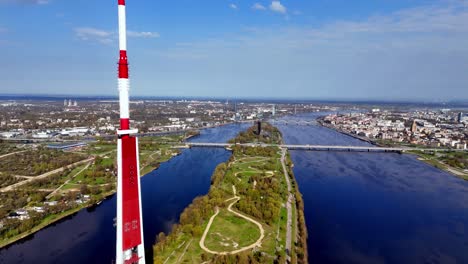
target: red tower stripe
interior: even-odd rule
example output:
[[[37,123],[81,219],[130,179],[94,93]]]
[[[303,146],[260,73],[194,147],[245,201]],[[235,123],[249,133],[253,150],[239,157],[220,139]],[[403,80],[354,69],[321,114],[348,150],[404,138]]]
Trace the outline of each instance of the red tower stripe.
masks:
[[[131,249],[141,244],[142,240],[141,235],[141,229],[139,201],[139,188],[138,183],[139,179],[138,175],[136,138],[127,136],[122,137],[122,198],[123,202],[122,206],[123,236],[123,246],[122,250],[126,250]]]
[[[120,129],[123,130],[128,130],[130,127],[130,122],[128,118],[121,118],[120,121]]]
[[[118,71],[119,75],[119,78],[129,79],[128,66],[127,53],[125,50],[121,50],[120,52],[119,67]]]
[[[125,0],[118,0],[118,5],[125,5]]]

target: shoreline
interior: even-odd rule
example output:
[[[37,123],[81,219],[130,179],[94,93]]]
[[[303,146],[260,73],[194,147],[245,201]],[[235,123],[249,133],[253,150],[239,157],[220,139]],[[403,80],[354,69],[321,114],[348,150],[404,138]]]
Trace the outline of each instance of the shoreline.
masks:
[[[438,160],[432,160],[438,163],[436,164],[432,163],[427,159],[423,155],[423,154],[416,151],[412,152],[406,152],[401,154],[407,154],[416,156],[418,160],[439,169],[452,175],[458,178],[468,181],[468,174],[466,173],[460,172],[459,173],[457,169],[453,168],[446,164]],[[377,146],[384,146],[370,139],[364,138],[336,128],[332,126],[325,125],[322,119],[318,118],[317,123],[324,127],[331,129],[337,132],[354,138],[368,143]],[[421,148],[421,151],[424,151],[424,148]]]
[[[93,207],[93,206],[97,206],[105,200],[117,193],[117,190],[113,190],[105,193],[101,199],[92,204],[84,205],[74,208],[56,215],[53,220],[50,220],[50,222],[41,223],[30,230],[26,232],[19,234],[16,236],[5,241],[0,242],[0,251],[9,247],[26,239],[40,231],[59,221],[76,213],[79,213],[81,210]],[[152,172],[159,169],[160,166],[158,166],[153,169],[145,174],[140,176],[140,179]],[[172,156],[164,162],[167,162],[181,154],[180,152],[178,155]]]
[[[359,136],[345,131],[340,130],[332,126],[326,125],[324,123],[322,119],[321,118],[317,118],[317,123],[321,126],[335,131],[342,134],[359,140],[373,145],[376,146],[382,146],[377,143],[373,141],[370,139],[362,137]]]
[[[108,198],[116,193],[116,191],[112,191],[105,194],[102,200],[100,200],[95,203],[87,205],[80,206],[61,213],[57,215],[51,220],[47,222],[44,222],[34,227],[30,230],[24,233],[20,234],[16,237],[11,238],[8,240],[0,243],[0,251],[14,245],[16,243],[22,242],[20,240],[26,239],[38,232],[48,227],[53,224],[62,220],[67,217],[79,212],[84,209],[90,208],[97,205]]]

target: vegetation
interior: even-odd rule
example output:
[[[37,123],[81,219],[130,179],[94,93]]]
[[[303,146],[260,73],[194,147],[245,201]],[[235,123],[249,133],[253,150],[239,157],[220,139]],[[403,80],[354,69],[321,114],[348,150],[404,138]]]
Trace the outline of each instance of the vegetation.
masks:
[[[261,123],[261,132],[262,133],[258,134],[258,129],[257,125],[252,126],[245,131],[244,132],[240,132],[238,136],[228,142],[230,143],[257,143],[276,144],[280,144],[282,140],[281,134],[279,130],[278,130],[269,123]]]
[[[432,165],[437,168],[444,170],[453,174],[463,179],[468,180],[468,152],[430,152],[414,151],[410,152],[419,156],[421,160],[427,163]]]
[[[273,147],[243,147],[238,145],[233,147],[233,154],[227,163],[222,163],[217,166],[211,178],[211,187],[207,195],[195,198],[192,204],[186,208],[180,217],[179,223],[174,225],[169,235],[161,233],[157,236],[154,248],[154,263],[201,263],[205,262],[214,263],[285,263],[287,256],[285,245],[287,218],[285,206],[288,194],[285,178],[282,170],[280,149]],[[264,125],[264,131],[260,136],[255,134],[256,127],[252,127],[245,132],[240,133],[232,142],[249,143],[248,139],[264,143],[281,143],[281,134],[277,129],[269,125]],[[302,200],[296,188],[297,204],[300,211],[298,215],[300,223],[298,237],[292,258],[292,263],[307,263],[307,257],[305,241],[307,237],[305,229]],[[260,238],[260,230],[257,225],[232,213],[228,209],[230,205],[232,210],[261,224],[264,234],[260,247],[254,243]],[[233,252],[237,253],[226,255],[209,253],[212,252]],[[201,241],[209,251],[200,246]],[[206,231],[206,240],[201,238]],[[289,171],[292,164],[288,161]],[[209,220],[214,217],[210,226]],[[253,249],[248,247],[253,245]]]
[[[16,144],[3,143],[0,139],[0,156],[3,155],[15,152],[22,150],[18,148],[17,149]]]
[[[464,170],[468,170],[468,153],[466,152],[451,152],[447,153],[444,153],[439,157],[441,161],[450,166],[456,168]]]
[[[0,188],[1,188],[14,184],[23,180],[26,180],[23,178],[19,178],[21,177],[14,176],[8,173],[6,173],[0,172]]]
[[[296,253],[295,256],[297,256],[297,263],[307,263],[308,256],[307,249],[307,242],[308,234],[305,220],[304,209],[304,202],[297,183],[295,179],[294,173],[292,169],[292,161],[288,153],[287,160],[287,166],[288,174],[290,175],[290,179],[294,189],[295,194],[297,219],[297,228],[298,230],[296,234],[297,235],[295,243],[295,247],[294,249]]]
[[[210,229],[205,243],[207,247],[215,251],[223,252],[225,251],[229,251],[248,246],[256,242],[256,241],[260,236],[260,230],[252,223],[231,213],[224,209],[216,217]]]
[[[49,150],[43,147],[0,159],[0,187],[6,187],[17,182],[29,179],[34,179],[9,192],[0,192],[0,247],[11,243],[87,206],[93,205],[116,191],[116,140],[100,140],[77,152],[68,152]],[[180,142],[184,136],[172,136],[168,137],[147,137],[140,139],[140,158],[141,176],[158,167],[159,163],[167,160],[178,153],[178,150],[172,149],[167,142]],[[43,178],[27,177],[15,175],[36,175],[65,166],[88,157],[94,157],[89,163],[66,169],[60,172]],[[16,212],[27,211],[27,217],[20,218]],[[35,168],[40,168],[36,172]],[[16,159],[20,159],[17,163]]]
[[[48,149],[44,147],[41,147],[36,150],[27,151],[13,155],[0,159],[0,172],[2,172],[16,175],[29,176],[35,176],[60,168],[74,163],[84,159],[85,157],[79,154]]]

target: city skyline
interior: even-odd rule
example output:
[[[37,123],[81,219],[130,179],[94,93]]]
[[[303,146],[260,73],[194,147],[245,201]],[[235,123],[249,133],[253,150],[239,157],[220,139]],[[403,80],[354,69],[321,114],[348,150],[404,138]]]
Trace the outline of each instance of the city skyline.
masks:
[[[467,24],[468,1],[363,1],[350,3],[339,1],[315,1],[307,4],[290,1],[207,1],[202,4],[185,1],[170,2],[129,1],[129,48],[133,96],[176,97],[322,99],[354,100],[358,99],[436,101],[465,100],[468,64],[466,43],[468,32],[463,26]],[[0,94],[94,95],[112,96],[117,94],[115,87],[117,34],[114,1],[70,3],[58,0],[14,1],[2,0],[0,14],[0,47],[4,50],[3,61],[9,64],[0,74]]]

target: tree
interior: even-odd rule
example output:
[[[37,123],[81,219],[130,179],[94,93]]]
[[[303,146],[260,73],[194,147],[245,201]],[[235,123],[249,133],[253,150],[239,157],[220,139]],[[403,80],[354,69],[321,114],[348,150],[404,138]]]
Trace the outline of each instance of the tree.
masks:
[[[86,184],[82,184],[80,187],[80,190],[81,194],[85,195],[90,193],[88,186]]]

